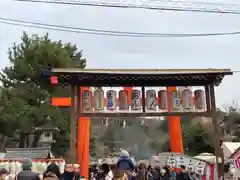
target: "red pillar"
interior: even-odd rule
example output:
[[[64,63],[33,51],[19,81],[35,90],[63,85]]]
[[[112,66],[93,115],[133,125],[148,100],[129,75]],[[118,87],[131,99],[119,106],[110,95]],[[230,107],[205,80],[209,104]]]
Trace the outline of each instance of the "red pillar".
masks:
[[[90,119],[87,117],[80,117],[78,120],[78,124],[77,141],[77,162],[80,166],[81,171],[81,175],[88,179],[89,158],[89,149],[90,131]],[[84,87],[80,89],[82,89],[80,97],[81,97],[81,102],[79,102],[83,105],[82,101],[83,97],[83,90],[87,90],[90,88],[86,87]]]
[[[171,152],[181,153],[183,154],[184,152],[182,138],[182,132],[180,118],[179,116],[168,116],[169,132],[170,146]],[[177,87],[167,87],[168,97],[168,111],[171,111],[171,94],[170,92],[177,89],[175,88]]]

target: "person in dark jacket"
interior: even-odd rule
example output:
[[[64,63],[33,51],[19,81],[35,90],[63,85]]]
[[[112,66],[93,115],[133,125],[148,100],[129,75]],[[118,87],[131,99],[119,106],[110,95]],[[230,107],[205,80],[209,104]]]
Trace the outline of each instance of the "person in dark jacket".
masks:
[[[78,164],[74,164],[73,167],[74,176],[73,180],[80,180],[81,178],[80,169],[80,165]]]
[[[54,163],[50,164],[47,168],[47,169],[43,176],[43,180],[59,180],[61,172],[60,174],[60,171],[58,165],[57,165]]]
[[[171,176],[168,168],[167,167],[163,167],[160,171],[160,180],[169,180]]]
[[[180,171],[177,175],[176,180],[191,180],[189,174],[186,170],[185,166],[181,165],[183,166],[180,166]]]
[[[61,174],[60,179],[61,180],[73,180],[74,174],[73,169],[73,165],[71,164],[66,164],[64,170],[65,171]]]
[[[152,176],[153,174],[153,180],[159,180],[161,175],[160,172],[161,169],[160,166],[155,166],[153,169]]]
[[[22,161],[22,170],[21,172],[17,174],[16,179],[19,180],[40,180],[39,174],[31,171],[32,167],[32,161],[30,159],[26,158]]]
[[[135,167],[134,168],[134,164],[131,158],[130,157],[129,153],[125,150],[122,150],[120,153],[120,157],[116,165],[117,166],[117,170],[118,169],[129,171],[133,171]]]

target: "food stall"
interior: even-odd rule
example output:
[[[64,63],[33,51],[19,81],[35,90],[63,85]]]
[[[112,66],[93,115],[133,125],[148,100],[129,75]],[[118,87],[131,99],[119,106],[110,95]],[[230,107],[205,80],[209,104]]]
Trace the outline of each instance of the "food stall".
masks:
[[[170,153],[166,152],[168,153],[161,153],[157,156],[159,157],[158,161],[160,166],[166,166],[166,165],[175,169],[179,169],[181,167],[180,166],[184,165],[189,172],[193,172],[198,175],[198,177],[202,180],[214,180],[214,177],[216,177],[216,171],[215,164],[202,159],[200,159],[186,155],[175,153]],[[155,159],[157,158],[155,157],[154,157]]]
[[[63,158],[55,158],[52,154],[50,150],[50,148],[7,148],[6,151],[4,158],[0,158],[0,169],[4,168],[5,169],[9,172],[11,176],[15,177],[15,175],[21,171],[21,163],[24,158],[28,158],[32,160],[33,164],[32,171],[37,172],[41,174],[45,171],[49,163],[56,163],[59,167],[63,173],[65,162]]]

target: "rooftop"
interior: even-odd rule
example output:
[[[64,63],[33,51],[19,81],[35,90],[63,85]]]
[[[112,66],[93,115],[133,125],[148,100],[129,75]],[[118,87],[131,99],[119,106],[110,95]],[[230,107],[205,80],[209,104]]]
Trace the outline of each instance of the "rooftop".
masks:
[[[51,158],[52,156],[50,149],[51,148],[6,148],[6,153],[4,158],[7,159],[11,160],[12,159],[22,159],[26,158],[35,159],[44,159]]]
[[[77,84],[83,86],[112,86],[110,87],[119,86],[201,86],[213,84],[217,86],[220,84],[225,75],[231,75],[234,73],[229,69],[88,69],[66,68],[54,68],[56,69],[46,70],[46,69],[42,71],[42,74],[46,76],[57,76],[60,84]]]

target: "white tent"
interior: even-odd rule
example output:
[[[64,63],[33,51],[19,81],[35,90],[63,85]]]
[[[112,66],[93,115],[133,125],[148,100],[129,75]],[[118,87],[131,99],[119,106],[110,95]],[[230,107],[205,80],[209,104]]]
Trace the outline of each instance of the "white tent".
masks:
[[[222,147],[224,155],[224,158],[227,159],[240,147],[240,142],[223,142]]]
[[[216,162],[216,156],[214,154],[208,153],[202,153],[198,155],[194,157],[194,158],[198,159],[203,160],[212,164],[215,164]]]

